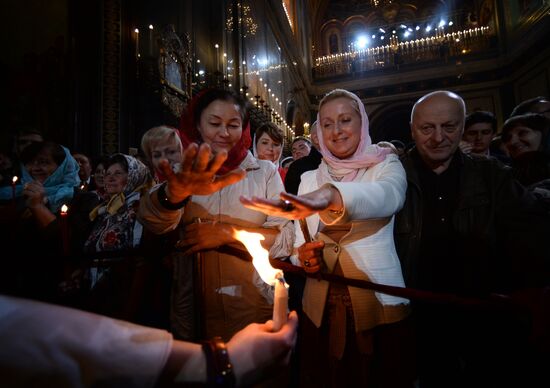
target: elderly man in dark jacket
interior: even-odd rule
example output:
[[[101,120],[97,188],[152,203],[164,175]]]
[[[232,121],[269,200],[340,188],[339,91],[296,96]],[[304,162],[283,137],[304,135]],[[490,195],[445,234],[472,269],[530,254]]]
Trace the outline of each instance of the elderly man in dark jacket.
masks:
[[[550,236],[550,225],[548,216],[530,194],[512,178],[510,169],[495,160],[464,155],[458,148],[464,129],[465,105],[461,97],[448,91],[435,91],[420,98],[412,108],[411,129],[416,146],[402,158],[408,181],[406,203],[396,218],[395,239],[407,286],[439,293],[445,293],[468,297],[485,298],[494,293],[510,293],[522,288],[548,284],[549,245],[543,236]],[[495,311],[488,306],[474,309],[467,305],[427,303],[413,300],[417,326],[419,377],[420,388],[433,387],[513,386],[525,384],[530,375],[523,374],[530,365],[531,357],[539,359],[540,354],[535,355],[526,339],[529,329],[522,318],[510,312]]]

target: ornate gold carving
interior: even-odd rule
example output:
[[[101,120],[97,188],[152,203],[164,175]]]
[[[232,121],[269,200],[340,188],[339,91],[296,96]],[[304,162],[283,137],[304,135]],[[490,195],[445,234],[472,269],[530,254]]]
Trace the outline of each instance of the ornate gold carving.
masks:
[[[161,86],[161,100],[170,110],[176,117],[180,117],[190,96],[191,90],[191,62],[192,58],[191,47],[191,40],[187,34],[180,37],[176,32],[173,25],[169,25],[159,32],[159,45],[160,49],[159,62],[159,70]]]

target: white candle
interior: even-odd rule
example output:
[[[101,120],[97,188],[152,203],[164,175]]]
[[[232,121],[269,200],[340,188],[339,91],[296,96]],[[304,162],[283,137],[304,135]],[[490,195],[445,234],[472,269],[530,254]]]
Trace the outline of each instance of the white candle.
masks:
[[[279,331],[282,326],[287,322],[288,312],[288,290],[289,286],[285,281],[281,273],[280,275],[276,276],[274,297],[273,320],[273,331],[275,332]]]
[[[149,26],[149,56],[153,56],[153,31],[154,27],[151,23]]]
[[[134,31],[136,35],[136,40],[135,55],[137,59],[139,56],[139,29],[137,28],[136,27]]]
[[[220,73],[218,72],[220,71],[219,66],[219,46],[218,44],[214,44],[216,45],[214,46],[216,50],[215,57],[215,62],[216,72]]]
[[[274,293],[273,320],[273,332],[279,331],[282,326],[287,322],[288,310],[288,284],[284,281],[283,272],[272,267],[269,261],[269,252],[261,245],[260,241],[265,240],[264,236],[258,233],[252,233],[241,230],[234,230],[234,238],[243,243],[252,257],[252,263],[263,281],[268,284],[275,287]]]

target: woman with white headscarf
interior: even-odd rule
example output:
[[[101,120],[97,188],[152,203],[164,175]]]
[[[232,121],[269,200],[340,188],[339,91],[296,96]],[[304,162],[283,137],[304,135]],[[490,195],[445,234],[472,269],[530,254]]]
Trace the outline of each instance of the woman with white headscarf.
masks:
[[[368,119],[362,102],[355,94],[336,88],[320,101],[318,117],[320,149],[323,159],[318,169],[303,173],[297,196],[281,192],[281,201],[270,201],[257,198],[241,198],[242,202],[247,206],[290,218],[305,218],[312,242],[307,242],[301,229],[296,222],[295,254],[291,258],[295,264],[303,266],[305,271],[311,273],[320,271],[395,286],[405,286],[393,238],[394,214],[401,209],[405,199],[406,174],[393,148],[389,143],[375,145],[371,142]],[[307,357],[303,357],[302,382],[314,382],[331,386],[400,387],[412,386],[413,376],[411,368],[408,328],[409,300],[354,287],[307,278],[303,299],[304,318],[301,323],[303,347],[307,347]]]

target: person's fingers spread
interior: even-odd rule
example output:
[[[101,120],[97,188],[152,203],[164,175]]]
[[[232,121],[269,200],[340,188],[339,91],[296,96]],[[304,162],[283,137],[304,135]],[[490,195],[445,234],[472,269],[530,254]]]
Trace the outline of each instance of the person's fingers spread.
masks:
[[[181,172],[190,172],[193,167],[194,162],[198,152],[198,148],[197,144],[193,143],[191,143],[184,151],[182,157],[182,161],[180,169]]]
[[[229,185],[236,183],[243,179],[246,175],[246,171],[245,171],[241,169],[237,169],[230,172],[224,175],[220,176],[215,176],[214,181],[214,183],[217,187],[222,188]]]
[[[220,152],[215,154],[214,158],[211,159],[209,163],[207,169],[208,172],[214,174],[218,171],[226,160],[228,156],[227,152],[226,151],[222,151]]]
[[[174,178],[175,175],[167,159],[162,159],[159,163],[158,169],[166,178],[169,181]]]
[[[261,199],[262,198],[254,197],[248,198],[244,196],[240,196],[240,202],[247,207],[254,209],[272,209],[273,207],[272,205],[265,200]]]
[[[211,149],[209,145],[205,143],[204,143],[199,147],[198,152],[194,166],[194,170],[197,172],[204,172],[207,168],[208,165],[211,157]]]

